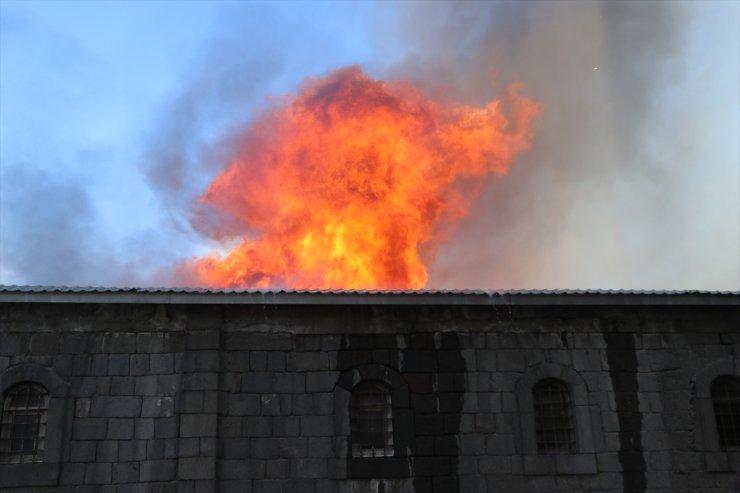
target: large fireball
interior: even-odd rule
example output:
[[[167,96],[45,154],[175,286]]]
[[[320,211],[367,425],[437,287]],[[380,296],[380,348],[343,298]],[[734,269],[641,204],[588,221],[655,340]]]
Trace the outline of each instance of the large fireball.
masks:
[[[423,288],[428,278],[427,265],[457,219],[466,214],[488,174],[505,175],[516,156],[531,144],[531,121],[538,112],[537,104],[511,90],[501,101],[493,101],[482,108],[436,101],[425,96],[409,82],[374,81],[355,66],[338,70],[325,78],[308,80],[299,93],[259,116],[238,138],[238,151],[201,197],[200,211],[196,225],[232,248],[226,255],[210,254],[181,264],[177,273],[184,284],[218,287],[271,288],[406,289]],[[206,217],[219,226],[201,224]]]

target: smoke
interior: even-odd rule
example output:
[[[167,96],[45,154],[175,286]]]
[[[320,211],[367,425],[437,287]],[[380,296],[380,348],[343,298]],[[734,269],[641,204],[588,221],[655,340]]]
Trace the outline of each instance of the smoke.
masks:
[[[193,59],[178,92],[162,105],[159,116],[149,128],[149,142],[143,156],[141,168],[150,186],[169,215],[170,226],[190,237],[193,242],[204,243],[219,227],[214,216],[209,230],[208,221],[193,217],[198,196],[204,192],[210,182],[238,150],[239,146],[234,140],[259,112],[269,110],[271,98],[297,86],[304,77],[334,69],[319,54],[336,50],[335,39],[326,32],[331,26],[306,25],[304,8],[315,7],[295,4],[284,8],[256,3],[228,5],[218,16],[218,32]],[[191,225],[198,221],[197,232]]]
[[[705,10],[722,9],[722,4],[693,5],[676,2],[567,2],[543,1],[482,3],[407,3],[406,22],[402,24],[410,54],[390,68],[389,73],[411,75],[428,88],[470,103],[479,103],[513,79],[525,82],[527,94],[543,104],[543,114],[533,150],[521,156],[509,177],[491,180],[471,215],[462,222],[453,241],[443,248],[431,269],[430,287],[537,288],[739,288],[740,214],[736,139],[720,143],[729,165],[719,164],[697,122],[712,121],[710,98],[719,96],[705,93],[686,62],[690,21]],[[737,42],[737,9],[729,8],[729,28]],[[737,106],[737,94],[724,92],[725,104]],[[737,66],[737,58],[725,60]]]
[[[723,5],[668,2],[513,1],[509,2],[406,2],[398,18],[397,5],[377,12],[376,49],[371,73],[390,80],[411,79],[430,94],[478,106],[497,96],[511,81],[523,81],[527,94],[542,104],[544,110],[533,149],[521,156],[509,176],[490,180],[470,215],[464,219],[430,267],[429,288],[674,288],[737,289],[740,285],[740,201],[738,189],[737,150],[730,141],[721,141],[722,149],[709,150],[712,140],[700,123],[712,122],[718,95],[702,94],[702,83],[688,66],[691,20]],[[226,32],[251,33],[215,43],[202,77],[186,90],[157,139],[149,175],[154,185],[179,201],[175,211],[189,211],[204,182],[194,171],[204,163],[221,163],[200,176],[210,179],[235,151],[229,142],[211,138],[228,132],[205,132],[198,126],[238,106],[242,118],[256,109],[260,89],[266,95],[283,72],[295,72],[302,46],[274,48],[280,43],[260,43],[261,49],[236,55],[252,38],[253,29],[239,28]],[[317,64],[298,74],[323,74],[330,68]],[[229,94],[219,90],[227,80],[240,81]],[[730,165],[717,165],[717,155],[726,155]],[[200,231],[211,237],[222,225],[214,221],[214,231]],[[232,117],[233,129],[245,123]],[[737,95],[725,103],[737,107]],[[188,216],[182,222],[184,228],[194,220]],[[305,54],[321,52],[313,45]],[[210,144],[197,139],[209,134]],[[254,106],[238,105],[249,100]]]
[[[37,112],[26,130],[35,148],[41,134],[49,155],[58,154],[52,115],[55,102],[64,102],[65,123],[88,98],[96,122],[107,92],[89,98],[96,86],[107,87],[116,74],[103,72],[98,84],[79,85],[70,73],[72,49],[44,58],[20,49],[14,51],[24,64],[10,65],[13,29],[3,29],[3,139],[0,200],[0,281],[36,284],[150,285],[171,283],[175,260],[203,254],[213,246],[214,231],[203,230],[203,217],[193,218],[198,198],[237,150],[231,138],[252,121],[256,111],[270,110],[269,96],[295,90],[306,76],[324,76],[342,65],[359,64],[372,77],[391,80],[408,79],[431,95],[477,107],[495,98],[512,81],[522,81],[522,93],[543,105],[532,149],[518,157],[508,176],[490,178],[470,214],[461,221],[430,266],[428,288],[615,288],[740,289],[740,103],[737,88],[740,84],[740,6],[735,2],[624,1],[606,2],[544,0],[488,2],[418,2],[366,4],[226,4],[210,42],[192,60],[173,93],[140,125],[145,147],[139,154],[141,175],[156,197],[147,226],[123,241],[100,207],[102,199],[91,178],[65,175],[34,153],[17,152],[10,144],[19,138],[18,126],[8,127],[12,108],[29,101],[11,95],[12,88],[37,86],[34,71],[19,80],[19,66],[62,61],[73,92],[52,92],[22,113]],[[342,42],[368,29],[368,18],[375,27],[374,35],[353,45]],[[138,150],[136,141],[122,140],[114,153],[131,148]],[[11,27],[6,5],[3,26]],[[77,168],[99,168],[82,161]],[[61,130],[62,141],[73,137]]]
[[[0,252],[3,258],[3,278],[10,279],[22,276],[24,282],[32,284],[61,284],[84,285],[92,283],[103,266],[89,263],[90,250],[85,245],[85,239],[90,238],[94,229],[94,211],[89,198],[79,183],[63,182],[34,167],[24,164],[2,168],[3,193],[0,198]]]

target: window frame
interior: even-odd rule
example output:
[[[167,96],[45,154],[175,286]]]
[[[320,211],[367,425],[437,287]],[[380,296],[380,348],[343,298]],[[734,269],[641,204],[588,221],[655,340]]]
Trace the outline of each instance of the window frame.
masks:
[[[538,453],[542,455],[553,453],[575,453],[577,441],[572,397],[569,386],[562,380],[548,377],[540,380],[534,384],[532,388],[533,398],[533,404],[535,420],[535,435]],[[557,450],[543,450],[542,442],[545,442],[543,432],[551,432],[554,428],[542,429],[538,424],[546,418],[557,418],[567,420],[567,429],[568,435],[573,435],[567,439],[567,443],[558,441],[559,437],[556,436],[554,441],[548,443]],[[557,388],[558,392],[566,397],[558,402],[560,409],[555,413],[550,412],[545,415],[540,415],[540,413],[545,406],[553,408],[553,403],[538,401],[538,396],[546,392],[551,393],[553,389],[549,389],[542,388],[546,385],[551,385]],[[560,449],[561,445],[565,445],[566,450]]]
[[[351,454],[353,458],[366,458],[391,457],[395,456],[393,419],[392,410],[392,397],[389,387],[382,381],[364,380],[357,384],[352,390],[350,397],[350,422]],[[366,421],[369,419],[382,421],[382,431],[372,431],[355,424],[357,419]],[[383,402],[369,403],[367,397],[380,396]],[[359,435],[378,435],[378,439],[360,440]],[[382,417],[367,418],[368,413],[382,413]],[[390,427],[390,436],[389,438],[387,428]],[[371,455],[365,455],[366,451]],[[361,399],[364,394],[365,399]],[[362,400],[366,402],[357,402]]]
[[[588,394],[589,390],[583,378],[572,368],[552,363],[546,363],[535,367],[522,375],[517,383],[517,401],[520,418],[519,422],[525,475],[585,475],[597,473],[596,458],[596,443],[594,439],[600,429],[600,410],[598,405],[589,403]],[[574,452],[540,453],[537,446],[534,399],[533,390],[536,384],[547,379],[556,379],[565,384],[570,392],[572,415],[576,443]]]
[[[693,380],[698,417],[696,429],[696,443],[703,452],[706,467],[709,472],[718,473],[740,473],[740,448],[721,448],[718,432],[714,404],[711,393],[712,385],[716,379],[722,376],[731,376],[740,379],[740,362],[736,364],[733,360],[725,359],[709,365],[695,375]]]
[[[41,462],[21,463],[0,463],[0,489],[4,488],[34,486],[58,486],[60,466],[65,439],[69,432],[69,422],[67,418],[70,414],[67,396],[69,385],[51,369],[37,364],[19,364],[8,368],[0,374],[0,402],[4,402],[6,392],[22,382],[36,383],[44,387],[47,391],[49,396],[47,414],[47,430],[44,450]]]
[[[45,439],[47,431],[49,392],[44,386],[36,382],[25,381],[16,384],[4,391],[0,405],[0,464],[12,464],[35,463],[43,462],[45,447]],[[16,433],[25,426],[19,423],[19,417],[36,417],[35,422],[25,423],[26,428],[30,424],[33,430],[21,438]],[[40,396],[41,401],[39,405],[34,405],[28,402],[22,405],[18,402],[24,394]],[[13,450],[13,443],[20,439],[21,443],[31,442],[31,448],[17,450]],[[9,447],[7,451],[1,450],[5,444]],[[3,436],[3,431],[7,432],[7,436]]]
[[[387,366],[375,364],[367,364],[346,370],[340,374],[334,390],[335,446],[338,458],[345,459],[346,477],[359,479],[372,478],[378,479],[411,477],[411,454],[414,434],[413,415],[409,402],[409,390],[407,382],[397,371]],[[352,436],[350,412],[351,395],[354,388],[362,382],[378,382],[386,386],[391,398],[393,435],[393,456],[379,457],[352,457]]]

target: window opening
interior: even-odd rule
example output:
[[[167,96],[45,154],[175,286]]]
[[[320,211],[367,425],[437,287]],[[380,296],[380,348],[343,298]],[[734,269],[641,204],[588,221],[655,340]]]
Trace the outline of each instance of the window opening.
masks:
[[[711,386],[711,393],[715,416],[720,447],[723,448],[731,448],[740,447],[740,379],[728,375],[716,377]]]
[[[5,393],[0,418],[0,463],[25,463],[38,462],[42,460],[45,442],[49,395],[44,387],[36,383],[24,382],[13,387]]]
[[[533,393],[537,449],[539,453],[576,453],[576,442],[573,415],[573,408],[569,389],[565,383],[557,379],[549,378],[537,383],[533,388]]]
[[[392,408],[391,396],[386,386],[378,382],[364,382],[359,384],[353,389],[350,402],[352,457],[390,457],[394,455]]]

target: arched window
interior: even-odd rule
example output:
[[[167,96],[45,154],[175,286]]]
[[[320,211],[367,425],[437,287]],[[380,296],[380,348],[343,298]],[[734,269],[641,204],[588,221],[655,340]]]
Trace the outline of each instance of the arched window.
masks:
[[[366,381],[358,384],[352,389],[350,403],[350,414],[352,453],[352,457],[390,457],[394,455],[393,422],[391,395],[388,388],[380,382]]]
[[[534,409],[537,452],[541,454],[552,453],[576,453],[576,441],[573,414],[573,409],[570,392],[568,386],[560,380],[553,378],[547,378],[540,381],[532,388]]]
[[[0,412],[0,463],[24,463],[41,462],[45,444],[49,394],[42,385],[30,382],[22,382],[10,388],[3,396],[2,410]]]
[[[725,449],[730,448],[740,447],[740,381],[737,377],[726,375],[717,377],[712,383],[711,388],[711,397],[713,405],[716,422],[718,438],[720,447]]]

